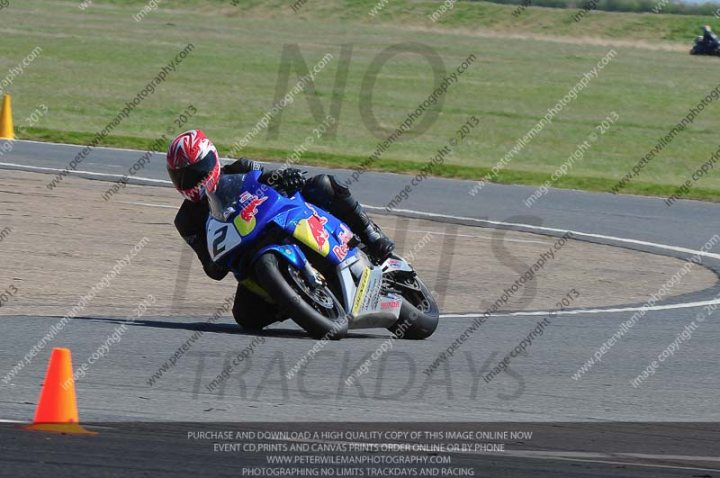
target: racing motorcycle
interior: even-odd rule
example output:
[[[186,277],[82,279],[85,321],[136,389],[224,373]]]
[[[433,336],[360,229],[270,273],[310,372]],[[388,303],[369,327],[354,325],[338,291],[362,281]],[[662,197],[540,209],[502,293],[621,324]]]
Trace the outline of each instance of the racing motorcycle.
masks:
[[[709,42],[705,40],[703,36],[698,36],[695,40],[692,49],[690,50],[690,54],[695,55],[705,55],[720,56],[720,44],[714,41]]]
[[[276,305],[279,310],[315,338],[340,339],[351,329],[384,327],[403,339],[425,339],[435,331],[439,320],[439,310],[436,301],[408,262],[394,253],[380,265],[372,261],[348,226],[321,208],[305,201],[300,191],[289,197],[269,186],[259,182],[260,171],[253,171],[244,175],[222,175],[216,192],[208,194],[211,213],[206,224],[208,250],[212,259],[227,266],[241,284],[261,299]]]

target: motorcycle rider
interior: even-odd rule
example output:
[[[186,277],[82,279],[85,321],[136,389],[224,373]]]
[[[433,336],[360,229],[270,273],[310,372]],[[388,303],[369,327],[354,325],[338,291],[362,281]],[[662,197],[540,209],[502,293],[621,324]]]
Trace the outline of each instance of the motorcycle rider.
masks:
[[[294,168],[288,168],[265,171],[258,162],[243,158],[231,164],[221,166],[216,148],[201,130],[189,130],[177,136],[170,144],[166,157],[168,174],[176,188],[185,199],[176,215],[174,223],[179,233],[195,252],[202,264],[206,274],[214,280],[222,280],[230,270],[211,260],[206,243],[206,224],[209,213],[207,192],[215,192],[222,174],[245,174],[254,170],[262,171],[259,181],[290,197],[300,190],[305,199],[329,212],[347,224],[366,246],[370,256],[379,261],[388,257],[394,249],[394,244],[368,216],[362,207],[352,196],[348,188],[340,184],[332,175],[322,174],[306,179],[304,173]],[[285,319],[273,305],[261,300],[242,285],[238,284],[233,310],[233,315],[239,324],[249,329],[259,329],[274,322]]]
[[[703,33],[702,40],[708,47],[713,48],[720,46],[720,41],[718,41],[718,38],[709,25],[705,25],[703,28]]]

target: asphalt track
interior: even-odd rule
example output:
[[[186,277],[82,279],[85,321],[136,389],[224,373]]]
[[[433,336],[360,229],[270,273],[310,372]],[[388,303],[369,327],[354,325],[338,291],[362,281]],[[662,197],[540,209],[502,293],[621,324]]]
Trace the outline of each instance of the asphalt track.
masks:
[[[543,453],[494,456],[458,455],[457,460],[477,466],[476,476],[717,476],[720,472],[716,434],[720,411],[717,397],[720,381],[715,367],[720,330],[716,315],[710,315],[653,376],[636,388],[629,383],[691,323],[720,292],[717,284],[709,289],[659,302],[578,381],[572,375],[642,304],[632,304],[607,310],[572,310],[554,317],[542,336],[502,374],[487,384],[480,378],[546,316],[546,311],[529,311],[493,316],[430,377],[422,372],[482,311],[445,316],[437,333],[426,342],[398,342],[351,387],[342,381],[389,337],[381,331],[367,331],[325,346],[304,372],[288,380],[286,373],[316,343],[285,322],[263,334],[264,341],[232,374],[229,380],[211,392],[206,386],[257,337],[240,332],[232,321],[223,320],[206,328],[195,317],[145,317],[135,322],[111,356],[97,363],[90,374],[76,384],[82,421],[100,424],[100,436],[62,440],[19,431],[10,424],[0,435],[3,451],[1,474],[16,474],[42,462],[60,465],[79,459],[79,470],[112,477],[130,471],[111,459],[111,450],[137,456],[142,464],[163,453],[172,453],[161,468],[190,474],[203,452],[170,450],[192,426],[169,425],[165,422],[433,422],[524,422],[529,428],[543,422],[582,422],[587,428],[585,440],[568,438],[563,429],[547,425],[551,439],[539,446]],[[720,229],[720,205],[683,200],[668,208],[663,199],[554,190],[529,210],[522,202],[535,188],[489,184],[475,198],[468,195],[472,182],[429,178],[399,206],[400,214],[492,228],[508,228],[552,235],[574,230],[573,238],[688,259]],[[8,386],[0,388],[0,418],[26,422],[31,418],[46,365],[44,353],[24,369]],[[4,373],[27,353],[58,317],[2,316],[0,359]],[[11,152],[0,157],[0,167],[14,169],[65,168],[80,147],[16,141]],[[52,346],[70,346],[75,357],[88,357],[122,319],[117,317],[77,317]],[[142,152],[97,148],[78,168],[84,176],[107,180],[126,173]],[[380,209],[411,180],[407,176],[366,172],[351,188],[362,202]],[[152,386],[147,383],[153,372],[196,330],[206,331],[194,347]],[[158,155],[137,175],[157,182],[166,180],[162,158]],[[640,422],[629,436],[617,424],[600,436],[589,431],[592,423]],[[720,247],[702,255],[702,266],[720,271]],[[103,459],[92,458],[92,448],[63,455],[78,440],[93,443]],[[234,455],[234,466],[263,461],[259,454]],[[228,455],[208,453],[206,463],[224,463]],[[130,422],[155,422],[155,427],[145,424],[141,434]],[[34,457],[22,453],[30,446],[43,451]],[[180,457],[192,457],[193,466],[184,467]],[[674,449],[652,439],[665,436]],[[333,171],[341,179],[349,176],[349,171]],[[137,204],[141,208],[168,205]],[[454,260],[462,259],[462,251],[456,251]]]

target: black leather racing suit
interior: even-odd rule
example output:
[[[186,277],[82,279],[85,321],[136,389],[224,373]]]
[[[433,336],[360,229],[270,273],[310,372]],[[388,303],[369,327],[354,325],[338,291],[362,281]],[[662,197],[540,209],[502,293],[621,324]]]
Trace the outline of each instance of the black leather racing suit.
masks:
[[[717,48],[720,44],[717,37],[714,32],[705,28],[703,30],[703,43],[709,48]]]
[[[292,194],[300,188],[304,198],[331,213],[347,224],[360,239],[370,247],[375,246],[377,255],[381,257],[389,254],[393,248],[392,243],[367,216],[362,207],[352,196],[348,188],[340,184],[333,176],[323,174],[314,176],[305,181],[295,183],[298,171],[290,169],[265,172],[258,162],[243,158],[233,163],[222,167],[222,174],[244,174],[254,170],[264,171],[259,181],[281,189],[295,189],[285,193]],[[185,199],[176,216],[174,223],[179,233],[195,252],[202,263],[205,273],[214,280],[221,280],[230,272],[225,267],[212,261],[208,252],[206,242],[206,224],[209,212],[207,197],[201,201],[194,203]],[[281,316],[274,306],[262,300],[239,284],[237,289],[232,315],[241,326],[252,329],[258,329],[285,318]],[[293,177],[288,181],[284,180],[288,177]]]

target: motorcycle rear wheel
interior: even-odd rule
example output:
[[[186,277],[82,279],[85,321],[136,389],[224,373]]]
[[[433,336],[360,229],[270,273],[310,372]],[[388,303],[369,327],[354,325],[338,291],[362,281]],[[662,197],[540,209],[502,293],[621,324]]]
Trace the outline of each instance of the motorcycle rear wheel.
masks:
[[[422,340],[431,336],[435,331],[438,325],[440,313],[437,303],[429,290],[417,276],[406,278],[405,286],[399,290],[403,298],[401,309],[398,321],[388,328],[397,338],[415,340]]]

